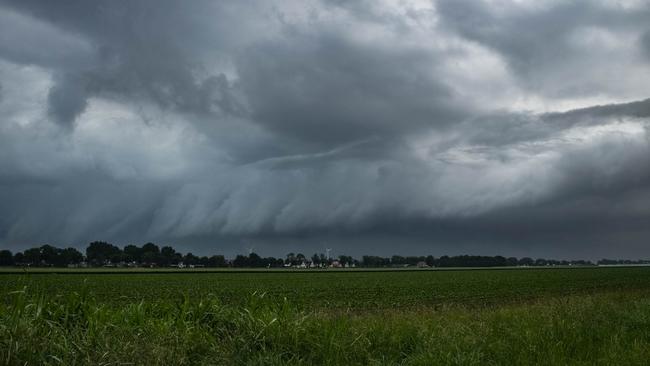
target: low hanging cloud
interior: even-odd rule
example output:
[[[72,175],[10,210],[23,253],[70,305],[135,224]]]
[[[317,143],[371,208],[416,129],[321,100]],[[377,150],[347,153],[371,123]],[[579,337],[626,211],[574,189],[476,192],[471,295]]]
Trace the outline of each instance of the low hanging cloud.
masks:
[[[41,243],[84,246],[89,240],[108,239],[123,244],[154,239],[193,251],[236,253],[244,240],[271,254],[284,250],[319,251],[326,240],[341,253],[472,253],[578,257],[648,255],[642,245],[650,238],[650,134],[648,31],[650,8],[642,2],[587,1],[535,3],[499,1],[369,2],[304,1],[232,2],[197,1],[182,5],[173,1],[28,1],[0,3],[0,244],[14,250]]]

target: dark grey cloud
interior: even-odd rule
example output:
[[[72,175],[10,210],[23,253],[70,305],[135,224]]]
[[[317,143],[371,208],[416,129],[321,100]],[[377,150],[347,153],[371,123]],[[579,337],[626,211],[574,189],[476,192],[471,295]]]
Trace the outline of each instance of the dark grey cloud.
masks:
[[[68,127],[73,123],[77,116],[84,111],[87,105],[86,96],[86,91],[83,82],[77,80],[78,77],[68,75],[58,76],[58,80],[50,89],[48,95],[48,113],[55,122]]]
[[[648,30],[641,36],[640,41],[641,47],[647,57],[650,58],[650,30]]]
[[[241,84],[255,113],[255,120],[283,135],[289,135],[318,144],[333,142],[347,142],[371,136],[384,137],[416,132],[424,129],[452,124],[461,120],[471,112],[471,107],[461,103],[454,94],[454,90],[439,80],[430,71],[431,65],[438,62],[435,55],[415,49],[399,49],[363,44],[355,44],[340,34],[331,34],[326,29],[325,34],[310,35],[292,34],[278,42],[267,43],[249,48],[238,58],[238,70],[241,76]]]
[[[26,1],[8,4],[15,10],[42,21],[41,28],[55,27],[65,34],[58,43],[65,43],[65,36],[74,38],[67,43],[75,43],[74,36],[78,37],[77,43],[87,43],[85,54],[69,56],[64,54],[51,56],[42,52],[23,49],[22,41],[14,38],[4,40],[8,59],[23,63],[31,63],[46,67],[53,67],[64,70],[64,76],[57,77],[50,92],[49,105],[53,118],[63,124],[70,125],[78,114],[83,112],[88,98],[107,94],[116,98],[148,98],[165,108],[203,114],[220,113],[244,113],[244,107],[235,99],[233,87],[224,74],[207,74],[202,63],[202,55],[196,50],[193,37],[204,38],[221,30],[221,27],[206,28],[208,22],[219,22],[225,19],[203,18],[201,11],[212,6],[211,2],[205,2],[183,5],[176,2],[127,1],[103,2],[68,1],[57,4],[49,4],[38,1]],[[216,43],[221,34],[215,33]],[[48,42],[43,40],[34,40],[38,43]],[[25,23],[25,18],[15,23]],[[209,43],[199,47],[211,47]]]
[[[650,11],[645,3],[597,1],[526,3],[464,1],[402,2],[274,1],[270,2],[80,1],[25,1],[0,3],[0,244],[14,250],[44,242],[81,246],[93,239],[113,240],[121,244],[154,240],[196,251],[234,253],[245,250],[244,240],[273,256],[284,250],[321,251],[325,244],[341,253],[464,253],[582,257],[605,256],[650,256],[643,245],[648,239],[650,169],[648,23]]]
[[[562,113],[549,113],[544,116],[547,120],[551,121],[555,120],[560,121],[597,121],[597,118],[627,116],[641,118],[646,118],[650,117],[650,99],[649,99],[627,103],[613,104],[608,105],[587,107],[574,110]]]
[[[437,1],[443,23],[465,38],[497,52],[505,61],[520,86],[529,91],[558,100],[579,96],[596,98],[605,95],[623,101],[630,100],[644,89],[643,85],[632,76],[647,72],[639,59],[643,52],[637,41],[642,30],[650,20],[650,7],[642,2],[632,7],[622,3],[603,1],[578,1],[535,4],[527,2],[514,4],[501,2],[491,6],[484,2],[460,1]]]
[[[607,62],[601,58],[609,52],[605,43],[609,37],[619,34],[629,37],[628,33],[636,33],[650,21],[650,6],[642,3],[639,7],[627,8],[615,2],[590,1],[553,2],[542,4],[524,3],[514,4],[505,2],[492,5],[479,1],[451,1],[444,0],[436,2],[442,22],[458,32],[462,36],[485,45],[495,50],[505,57],[509,65],[527,87],[545,90],[563,96],[570,93],[590,93],[599,91],[591,88],[600,85],[598,76],[593,74],[594,80],[581,79],[579,84],[560,82],[559,78],[567,76],[562,70],[570,69],[574,73],[581,73],[582,69],[598,69],[600,65],[618,67],[621,61],[614,59]]]

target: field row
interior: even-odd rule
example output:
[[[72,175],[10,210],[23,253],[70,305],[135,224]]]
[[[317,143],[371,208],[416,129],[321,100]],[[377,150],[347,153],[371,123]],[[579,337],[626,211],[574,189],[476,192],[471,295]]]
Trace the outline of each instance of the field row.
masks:
[[[100,301],[106,304],[123,304],[143,301],[152,302],[213,297],[227,304],[238,304],[253,293],[264,293],[267,298],[280,301],[286,298],[294,304],[309,309],[348,308],[361,310],[365,309],[428,306],[446,303],[457,303],[467,305],[477,305],[529,300],[543,297],[625,290],[650,291],[650,267],[624,268],[541,269],[514,270],[381,272],[340,272],[204,273],[176,274],[156,273],[27,275],[7,274],[0,275],[0,292],[5,293],[26,287],[32,292],[37,292],[50,297],[85,291],[90,292]]]

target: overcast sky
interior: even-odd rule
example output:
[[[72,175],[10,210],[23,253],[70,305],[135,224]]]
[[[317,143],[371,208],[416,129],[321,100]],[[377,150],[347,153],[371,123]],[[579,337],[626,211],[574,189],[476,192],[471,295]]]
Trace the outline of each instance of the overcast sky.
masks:
[[[650,3],[642,0],[527,1],[475,0],[414,1],[271,0],[203,1],[140,0],[100,1],[0,0],[0,247],[17,250],[46,243],[84,248],[90,240],[107,240],[119,245],[152,241],[199,254],[247,252],[249,247],[264,255],[283,256],[288,250],[310,254],[332,248],[332,254],[478,254],[593,259],[603,257],[650,258],[650,98]]]

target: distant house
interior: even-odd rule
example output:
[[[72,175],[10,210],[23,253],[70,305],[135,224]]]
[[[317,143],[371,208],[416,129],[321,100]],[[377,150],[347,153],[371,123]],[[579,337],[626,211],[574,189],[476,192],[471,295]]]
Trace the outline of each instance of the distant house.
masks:
[[[340,268],[342,267],[340,262],[336,260],[335,260],[331,263],[330,267],[335,268]]]
[[[425,261],[421,261],[417,263],[417,267],[420,268],[428,268],[430,267]]]

